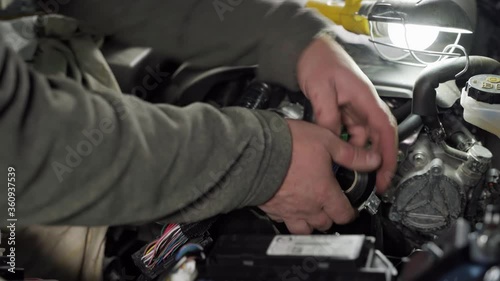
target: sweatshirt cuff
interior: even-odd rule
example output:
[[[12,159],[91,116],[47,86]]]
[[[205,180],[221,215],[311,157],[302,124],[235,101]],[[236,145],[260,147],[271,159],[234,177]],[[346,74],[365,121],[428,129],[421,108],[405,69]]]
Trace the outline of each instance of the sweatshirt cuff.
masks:
[[[290,11],[285,10],[274,16],[279,17],[284,16],[279,21],[277,20],[273,27],[268,31],[259,47],[259,63],[258,77],[260,80],[272,82],[280,84],[293,91],[299,90],[299,86],[297,80],[297,65],[301,54],[314,39],[326,32],[332,33],[332,23],[326,18],[312,9],[303,8],[297,9],[296,4],[290,4],[287,8],[299,10],[292,17]]]
[[[271,199],[280,188],[287,174],[292,156],[292,137],[286,120],[275,113],[267,111],[252,110],[237,108],[226,108],[225,113],[229,115],[243,127],[250,128],[244,132],[254,135],[246,139],[237,161],[232,165],[225,178],[218,179],[213,185],[212,189],[203,193],[196,201],[161,219],[166,222],[191,222],[198,221],[221,214],[227,213],[240,208],[262,205]]]
[[[291,162],[292,152],[292,137],[286,120],[277,114],[269,111],[261,111],[254,111],[261,124],[264,131],[266,152],[264,153],[264,157],[261,161],[257,175],[263,175],[255,180],[257,180],[248,194],[241,207],[250,206],[258,206],[264,204],[274,196],[281,186],[287,174]]]

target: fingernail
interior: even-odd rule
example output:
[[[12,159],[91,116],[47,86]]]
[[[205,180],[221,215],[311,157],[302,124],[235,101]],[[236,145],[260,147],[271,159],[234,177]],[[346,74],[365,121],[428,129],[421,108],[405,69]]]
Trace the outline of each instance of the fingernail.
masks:
[[[379,165],[381,161],[381,158],[379,154],[375,153],[368,153],[367,158],[367,163],[374,166]]]
[[[389,172],[384,172],[384,176],[386,181],[389,182],[391,182],[393,179],[395,175],[393,173]]]

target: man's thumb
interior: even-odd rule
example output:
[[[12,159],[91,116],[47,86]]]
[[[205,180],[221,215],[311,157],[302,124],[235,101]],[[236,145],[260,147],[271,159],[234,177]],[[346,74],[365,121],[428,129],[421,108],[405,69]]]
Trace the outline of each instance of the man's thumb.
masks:
[[[376,152],[359,147],[354,146],[348,143],[343,141],[336,136],[332,136],[333,141],[330,141],[327,146],[327,148],[332,158],[333,162],[346,168],[357,171],[372,171],[377,169],[381,164],[381,156]]]

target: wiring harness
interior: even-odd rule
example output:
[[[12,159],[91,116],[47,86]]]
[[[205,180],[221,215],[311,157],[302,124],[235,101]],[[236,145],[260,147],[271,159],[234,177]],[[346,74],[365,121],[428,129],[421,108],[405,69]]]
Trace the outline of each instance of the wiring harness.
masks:
[[[189,258],[189,260],[198,259],[205,259],[204,249],[212,243],[212,239],[208,231],[216,219],[214,218],[199,222],[186,224],[168,224],[164,225],[157,239],[151,242],[132,255],[133,261],[142,273],[138,280],[152,280],[162,274],[172,271],[183,258]]]

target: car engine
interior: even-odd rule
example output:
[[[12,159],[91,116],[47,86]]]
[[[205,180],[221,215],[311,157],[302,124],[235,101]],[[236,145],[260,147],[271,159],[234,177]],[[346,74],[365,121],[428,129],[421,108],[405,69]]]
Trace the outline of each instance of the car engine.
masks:
[[[424,69],[397,65],[374,59],[374,54],[363,46],[351,45],[338,37],[340,44],[349,45],[346,49],[374,84],[381,98],[389,107],[398,122],[399,149],[397,170],[390,187],[385,194],[376,194],[375,174],[351,171],[332,163],[332,169],[347,197],[360,214],[358,220],[346,226],[335,225],[326,233],[316,232],[306,238],[291,236],[284,224],[273,222],[258,210],[248,208],[194,224],[164,225],[154,222],[143,226],[116,227],[110,230],[107,244],[112,245],[107,255],[113,258],[107,274],[109,280],[124,280],[122,275],[135,276],[139,280],[350,280],[480,280],[500,281],[500,139],[500,64],[497,57],[498,49],[483,42],[497,39],[486,39],[476,42],[474,49],[488,45],[488,52],[475,51],[480,55],[443,60]],[[161,62],[159,69],[172,73],[157,89],[140,98],[155,103],[167,103],[183,106],[196,102],[205,102],[217,107],[237,106],[276,112],[285,118],[314,122],[314,113],[311,105],[302,93],[289,91],[279,86],[255,79],[257,66],[222,67],[214,69],[195,69],[188,64],[180,65]],[[144,77],[129,69],[138,59],[122,62],[117,57],[146,58],[134,68],[144,70],[145,66],[157,64],[159,60],[150,50],[128,50],[125,57],[112,48],[104,51],[117,78],[124,91],[133,92],[133,79]],[[190,243],[188,248],[177,249],[190,259],[167,258],[155,268],[148,267],[144,262],[149,245],[162,240],[173,229],[177,238]],[[175,279],[170,272],[187,273],[188,279]],[[317,252],[298,245],[317,245],[321,251]],[[302,272],[290,270],[301,264]],[[323,252],[329,244],[335,250]],[[349,135],[345,133],[341,137],[348,142]]]
[[[500,246],[498,242],[500,221],[497,207],[500,203],[500,151],[499,147],[500,123],[500,62],[479,55],[443,61],[427,68],[417,76],[413,91],[413,99],[381,95],[398,120],[399,150],[397,171],[387,192],[383,194],[375,194],[375,175],[371,173],[360,173],[332,164],[332,168],[342,188],[350,201],[360,212],[361,216],[357,222],[346,226],[335,226],[326,233],[316,233],[309,237],[325,236],[300,243],[316,243],[317,239],[334,239],[330,235],[342,237],[346,235],[368,235],[376,239],[361,246],[363,239],[357,240],[360,246],[379,250],[403,271],[419,275],[410,269],[403,270],[406,260],[413,260],[432,249],[446,258],[458,254],[456,245],[467,245],[472,254],[460,254],[463,259],[480,259],[496,263],[500,262]],[[177,103],[188,104],[195,100],[202,100],[218,106],[239,106],[251,109],[265,109],[273,111],[286,118],[313,122],[313,109],[302,93],[290,92],[278,86],[255,80],[255,67],[235,67],[212,70],[210,76],[203,71],[185,69],[173,76],[178,78],[171,87],[174,91],[181,89]],[[289,235],[285,226],[262,218],[262,214],[248,216],[237,212],[224,219],[222,235],[215,238],[216,243],[212,252],[212,264],[205,268],[205,274],[216,280],[237,276],[243,280],[254,280],[246,270],[262,259],[269,263],[269,267],[259,268],[263,272],[278,270],[278,262],[256,253],[255,247],[271,247],[278,242],[253,229],[242,227],[241,222],[252,224],[252,216],[260,224],[269,224],[277,231],[274,239],[300,239]],[[406,276],[404,280],[428,280],[429,276],[424,274],[417,279]],[[226,272],[224,268],[231,265],[238,269]],[[361,280],[377,280],[376,274],[371,276]],[[218,94],[205,89],[209,84]],[[228,231],[233,224],[238,226],[236,231]],[[429,267],[421,272],[440,270]],[[396,268],[381,266],[388,272]],[[458,237],[471,237],[466,240],[457,241]],[[343,133],[342,137],[347,141],[349,136]],[[248,264],[240,268],[239,261]],[[240,248],[236,253],[229,249]],[[447,280],[434,277],[430,280]],[[328,267],[338,265],[333,261]],[[385,264],[383,257],[378,264]],[[347,278],[341,274],[339,280]],[[302,261],[299,257],[294,262]]]
[[[474,69],[465,77],[466,83],[461,93],[457,90],[456,96],[461,100],[448,109],[439,109],[443,112],[438,112],[436,108],[436,92],[432,86],[446,81],[457,69],[458,62],[447,62],[427,68],[416,81],[412,112],[423,115],[415,115],[407,118],[422,118],[422,127],[411,135],[401,140],[399,166],[392,188],[384,196],[384,200],[391,205],[388,216],[407,236],[421,243],[438,237],[443,230],[447,229],[460,217],[464,217],[473,222],[477,222],[481,219],[488,204],[498,204],[499,200],[497,159],[499,151],[485,144],[488,138],[495,138],[498,134],[498,127],[485,124],[500,119],[489,106],[497,103],[497,92],[487,90],[495,85],[488,81],[496,81],[497,75],[482,75],[487,71],[498,72],[498,62],[486,58],[472,57],[462,64],[473,64]],[[469,98],[484,101],[489,114],[487,121],[474,122],[469,115],[469,123],[466,119],[469,109],[465,103]],[[422,84],[429,89],[418,89]],[[436,73],[445,78],[435,78]],[[400,127],[406,125],[404,120]],[[426,96],[422,99],[419,95]]]

